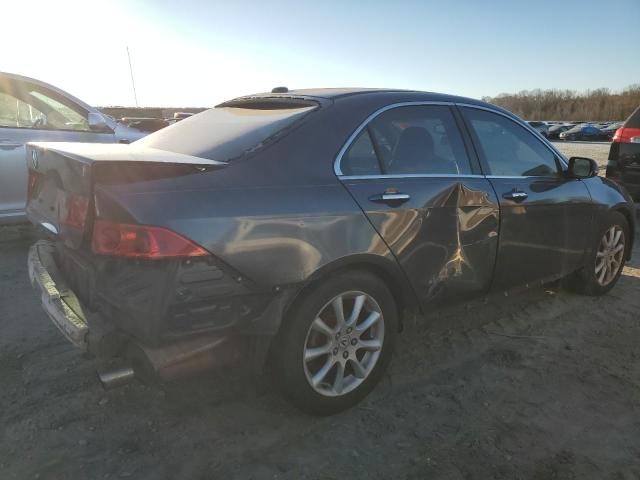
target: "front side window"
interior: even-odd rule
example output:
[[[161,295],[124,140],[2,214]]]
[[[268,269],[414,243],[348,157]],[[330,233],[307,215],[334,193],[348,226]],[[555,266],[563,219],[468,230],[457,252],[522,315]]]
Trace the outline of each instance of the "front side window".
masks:
[[[451,110],[447,106],[425,105],[392,108],[379,115],[363,130],[342,159],[341,168],[344,175],[380,174],[387,175],[446,175],[471,174],[471,168],[461,135]]]
[[[501,115],[484,110],[465,107],[463,110],[473,132],[482,154],[489,168],[489,174],[500,176],[555,176],[558,172],[555,154],[530,132],[515,122]]]

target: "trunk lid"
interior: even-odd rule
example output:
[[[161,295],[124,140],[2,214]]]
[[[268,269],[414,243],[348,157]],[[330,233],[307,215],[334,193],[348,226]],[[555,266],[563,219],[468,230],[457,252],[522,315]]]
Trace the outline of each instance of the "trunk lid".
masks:
[[[49,142],[27,144],[26,160],[29,171],[28,193],[26,211],[30,221],[43,227],[72,248],[78,248],[92,227],[94,207],[94,188],[103,180],[111,184],[180,176],[225,167],[227,163],[142,146],[115,144],[93,144]]]

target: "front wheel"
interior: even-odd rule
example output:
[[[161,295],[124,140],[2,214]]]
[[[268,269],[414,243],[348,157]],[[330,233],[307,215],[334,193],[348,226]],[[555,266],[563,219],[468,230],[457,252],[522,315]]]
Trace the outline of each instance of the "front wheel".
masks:
[[[295,406],[308,413],[323,415],[333,414],[355,405],[371,391],[380,379],[392,355],[398,324],[398,315],[394,299],[385,284],[376,276],[363,272],[344,272],[335,275],[312,287],[300,298],[288,313],[273,346],[273,372],[284,394]]]
[[[586,265],[574,275],[570,284],[575,290],[588,295],[602,295],[611,290],[618,280],[623,270],[627,254],[628,242],[630,238],[628,221],[620,212],[610,212],[599,232],[593,248]]]

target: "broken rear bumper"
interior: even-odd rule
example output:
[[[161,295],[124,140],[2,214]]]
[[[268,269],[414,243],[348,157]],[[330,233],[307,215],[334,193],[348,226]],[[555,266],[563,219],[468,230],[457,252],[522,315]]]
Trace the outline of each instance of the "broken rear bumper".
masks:
[[[39,241],[31,247],[28,256],[28,268],[30,280],[33,287],[40,293],[42,306],[49,317],[54,324],[71,343],[84,350],[88,350],[87,337],[89,328],[79,302],[74,293],[65,286],[58,272],[53,255],[55,247],[51,242]]]
[[[49,241],[39,241],[31,247],[28,256],[28,270],[32,285],[40,294],[42,306],[51,320],[69,341],[82,350],[100,356],[118,356],[124,358],[127,364],[132,366],[136,376],[149,380],[154,379],[169,380],[241,360],[248,360],[252,366],[262,365],[268,344],[265,340],[270,337],[261,337],[261,341],[245,337],[239,338],[231,335],[215,334],[204,334],[181,339],[169,344],[151,347],[143,344],[132,336],[121,331],[110,322],[106,322],[97,312],[85,312],[81,302],[64,281],[64,277],[57,267],[55,255],[56,245]]]

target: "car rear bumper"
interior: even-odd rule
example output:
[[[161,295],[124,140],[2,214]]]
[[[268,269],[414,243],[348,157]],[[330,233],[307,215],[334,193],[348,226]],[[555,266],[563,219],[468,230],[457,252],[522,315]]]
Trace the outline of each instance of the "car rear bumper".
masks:
[[[87,336],[89,328],[77,298],[61,281],[54,258],[55,247],[51,242],[39,241],[31,247],[28,256],[28,268],[31,284],[40,294],[42,306],[53,323],[70,342],[83,350],[87,350]]]
[[[32,285],[40,295],[42,306],[52,322],[71,343],[83,351],[99,356],[119,357],[135,371],[135,376],[150,379],[169,380],[245,359],[250,367],[260,368],[266,357],[270,336],[244,337],[221,333],[196,335],[159,346],[147,346],[101,317],[99,313],[87,311],[75,294],[66,284],[56,262],[56,244],[42,240],[32,246],[28,255],[28,271]]]

